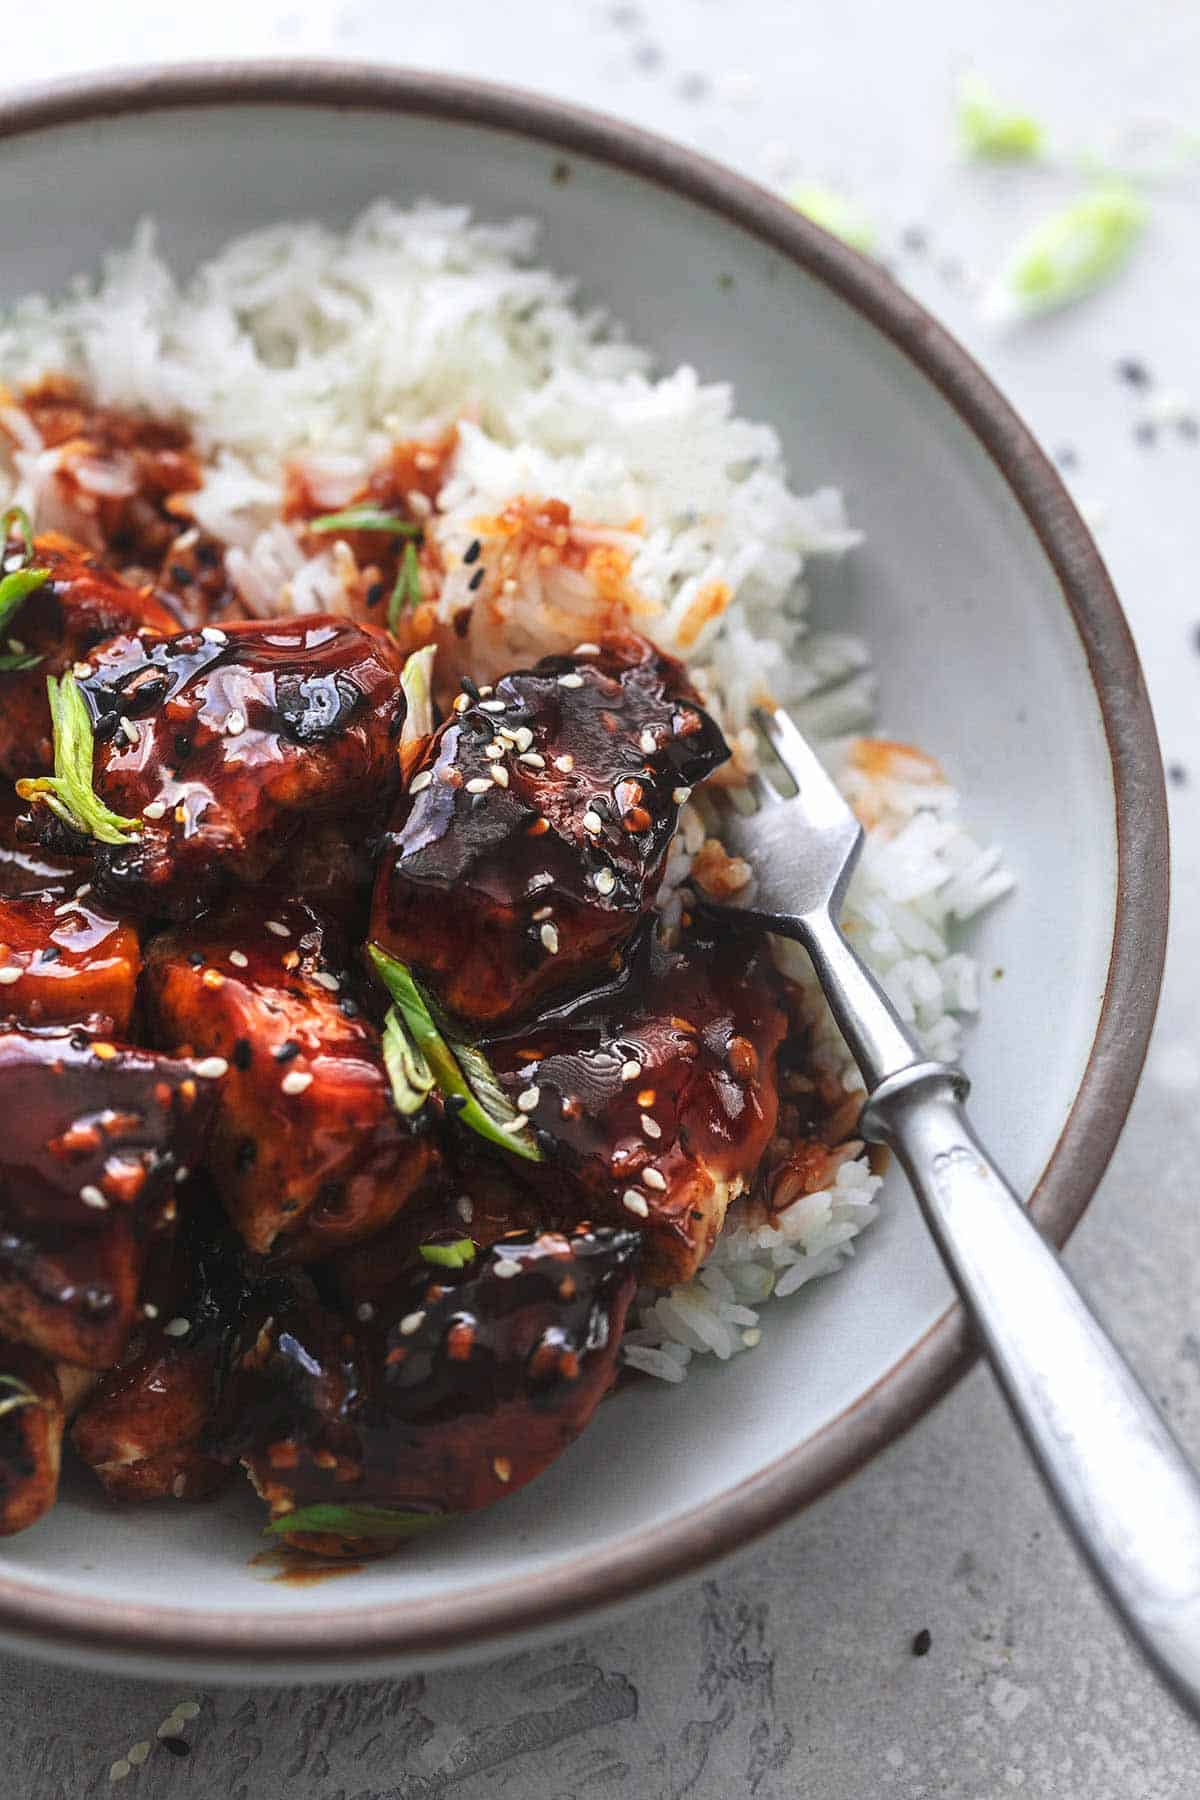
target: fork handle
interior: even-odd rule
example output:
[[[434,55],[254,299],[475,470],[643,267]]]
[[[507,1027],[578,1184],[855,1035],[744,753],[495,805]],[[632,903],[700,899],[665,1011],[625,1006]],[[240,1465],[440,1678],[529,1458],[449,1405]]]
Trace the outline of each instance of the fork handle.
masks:
[[[812,953],[832,1009],[863,1070],[869,1092],[860,1127],[866,1136],[891,1146],[904,1166],[937,1245],[980,1336],[1015,1418],[1072,1533],[1121,1618],[1164,1678],[1193,1713],[1200,1713],[1200,1482],[1139,1382],[1018,1198],[980,1144],[965,1113],[966,1078],[944,1065],[925,1061],[882,992],[827,915],[791,931]],[[898,1030],[905,1059],[879,1074],[879,1053],[895,1051]],[[859,1010],[864,981],[870,994],[866,1013]]]

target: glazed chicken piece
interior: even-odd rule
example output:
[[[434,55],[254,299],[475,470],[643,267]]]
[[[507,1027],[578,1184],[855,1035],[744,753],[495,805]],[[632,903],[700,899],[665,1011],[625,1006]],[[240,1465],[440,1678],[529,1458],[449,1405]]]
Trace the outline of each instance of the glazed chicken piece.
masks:
[[[367,795],[383,817],[399,777],[396,743],[405,718],[398,652],[386,634],[320,615],[300,619],[211,627],[165,639],[117,638],[92,655],[91,673],[78,682],[96,731],[93,787],[103,803],[132,824],[120,843],[92,842],[96,886],[113,902],[148,913],[188,919],[203,910],[230,883],[256,883],[277,862],[304,821],[360,806]],[[75,835],[29,790],[46,841],[59,844]]]
[[[175,1178],[196,1156],[212,1103],[212,1083],[192,1064],[89,1037],[85,1031],[0,1031],[0,1092],[4,1099],[4,1129],[0,1152],[0,1331],[49,1357],[93,1369],[109,1368],[121,1356],[130,1330],[148,1249],[156,1233],[170,1230],[176,1214]]]
[[[386,842],[374,899],[371,933],[380,946],[423,976],[442,1004],[468,1022],[493,1023],[525,1016],[550,993],[583,984],[628,940],[655,897],[679,814],[693,786],[726,759],[728,751],[717,728],[702,710],[681,666],[640,638],[626,633],[541,662],[531,671],[508,676],[478,698],[468,690],[433,740],[401,799]]]
[[[251,1251],[309,1261],[378,1229],[395,1215],[428,1170],[432,1143],[424,1119],[410,1120],[397,1113],[382,1058],[379,1032],[356,1004],[341,937],[313,908],[300,901],[277,900],[257,894],[252,912],[243,903],[189,928],[160,935],[148,949],[144,981],[145,1006],[154,1042],[226,1062],[206,1163],[238,1230]]]
[[[74,1421],[70,1435],[72,1446],[113,1498],[126,1501],[172,1498],[197,1501],[214,1493],[229,1480],[229,1462],[215,1458],[206,1447],[228,1343],[244,1315],[249,1291],[240,1240],[193,1182],[185,1196],[185,1220],[178,1234],[153,1260],[143,1285],[139,1315],[120,1365],[102,1375]]]
[[[306,1280],[269,1280],[247,1320],[222,1400],[221,1442],[228,1453],[240,1456],[290,1543],[328,1555],[380,1554],[396,1548],[416,1529],[493,1503],[541,1473],[584,1428],[614,1377],[620,1338],[636,1280],[638,1241],[634,1232],[582,1229],[570,1234],[519,1232],[484,1250],[453,1267],[417,1256],[392,1289],[386,1310],[346,1323],[322,1307]]]
[[[11,1535],[38,1521],[53,1505],[57,1496],[64,1422],[64,1403],[55,1369],[27,1345],[0,1340],[0,1536]]]
[[[124,1035],[134,1007],[141,949],[136,929],[97,903],[87,884],[87,864],[80,859],[56,858],[20,841],[13,804],[0,801],[0,1016],[25,1025],[89,1022],[95,1030]]]
[[[548,1218],[582,1217],[631,1226],[644,1232],[643,1273],[658,1286],[686,1283],[712,1250],[730,1201],[751,1181],[774,1131],[778,1108],[777,1052],[788,1028],[780,986],[764,949],[726,929],[711,936],[694,925],[683,933],[679,948],[667,949],[647,926],[612,983],[501,1039],[484,1040],[483,1048],[508,1098],[528,1117],[547,1158],[542,1164],[522,1164],[523,1176],[545,1198]]]
[[[53,746],[46,677],[60,675],[86,656],[98,644],[120,633],[132,636],[141,630],[170,634],[178,629],[175,619],[152,595],[127,584],[93,555],[55,532],[36,536],[29,567],[48,571],[47,581],[26,595],[5,628],[5,652],[38,659],[30,666],[0,671],[0,774],[11,778],[48,772],[53,762]]]

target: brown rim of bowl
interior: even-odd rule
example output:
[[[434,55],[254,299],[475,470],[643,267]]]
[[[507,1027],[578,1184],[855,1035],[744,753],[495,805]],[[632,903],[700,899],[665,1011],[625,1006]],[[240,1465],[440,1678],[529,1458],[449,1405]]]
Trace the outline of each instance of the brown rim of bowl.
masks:
[[[503,131],[608,165],[682,195],[779,252],[825,284],[895,344],[952,405],[994,461],[1042,544],[1079,631],[1101,711],[1111,756],[1117,817],[1118,871],[1113,944],[1106,989],[1092,1051],[1066,1124],[1030,1202],[1037,1220],[1055,1241],[1063,1244],[1087,1205],[1114,1148],[1137,1085],[1157,1004],[1165,949],[1168,888],[1167,801],[1155,728],[1133,641],[1102,560],[1056,472],[1022,422],[967,353],[887,275],[756,185],[696,153],[617,120],[515,89],[423,72],[318,61],[214,64],[104,73],[31,91],[0,104],[0,139],[79,122],[193,106],[284,104],[428,116]],[[536,1627],[572,1626],[593,1612],[689,1574],[779,1524],[843,1480],[917,1420],[968,1369],[974,1357],[962,1308],[954,1304],[892,1370],[818,1434],[720,1497],[654,1533],[634,1533],[606,1549],[527,1577],[494,1583],[421,1604],[270,1618],[246,1610],[197,1613],[58,1597],[26,1583],[0,1579],[0,1632],[56,1653],[173,1657],[237,1673],[266,1660],[291,1673],[328,1671],[342,1659],[362,1671],[394,1661],[503,1649],[506,1640]]]

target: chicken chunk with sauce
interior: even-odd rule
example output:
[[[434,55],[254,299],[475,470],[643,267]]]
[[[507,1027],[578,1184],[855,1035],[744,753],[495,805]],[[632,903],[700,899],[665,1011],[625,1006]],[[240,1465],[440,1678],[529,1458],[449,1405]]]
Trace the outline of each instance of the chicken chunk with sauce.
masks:
[[[258,896],[253,912],[236,905],[190,928],[162,934],[148,948],[144,984],[148,1020],[155,1042],[226,1063],[206,1162],[232,1219],[251,1251],[309,1260],[376,1230],[394,1216],[428,1170],[432,1140],[422,1121],[403,1118],[393,1104],[378,1031],[357,1005],[341,935],[303,902]]]
[[[533,670],[504,677],[486,694],[466,692],[432,741],[401,799],[386,842],[374,899],[371,934],[384,949],[422,975],[442,1003],[466,1021],[490,1023],[527,1016],[547,995],[584,984],[627,941],[653,902],[681,807],[693,787],[729,755],[720,733],[702,709],[680,665],[629,633],[540,662]]]
[[[211,1083],[191,1063],[89,1037],[85,1031],[0,1031],[0,1087],[5,1109],[0,1155],[0,1332],[57,1359],[95,1369],[109,1368],[122,1354],[132,1325],[149,1245],[157,1233],[171,1231],[177,1210],[176,1177],[198,1154],[212,1099]]]
[[[123,842],[92,844],[96,886],[113,901],[152,914],[193,917],[231,884],[257,882],[278,861],[304,820],[329,816],[370,799],[383,816],[400,777],[396,745],[405,718],[398,651],[385,633],[316,615],[266,624],[241,623],[149,641],[127,636],[113,640],[91,657],[91,672],[78,683],[93,721],[96,745],[92,785],[102,802],[131,823]],[[35,797],[35,815],[48,842],[73,836]]]
[[[19,1532],[34,1523],[51,1508],[57,1497],[65,1414],[63,1396],[55,1370],[43,1357],[26,1345],[0,1339],[0,1537]]]
[[[366,1310],[349,1326],[321,1306],[306,1281],[269,1280],[247,1321],[222,1399],[223,1447],[244,1461],[277,1526],[296,1516],[288,1541],[327,1554],[377,1554],[396,1547],[421,1526],[491,1504],[540,1474],[581,1432],[613,1380],[624,1318],[635,1288],[639,1241],[632,1231],[581,1229],[571,1233],[518,1232],[454,1267],[416,1257],[395,1283],[383,1312]]]

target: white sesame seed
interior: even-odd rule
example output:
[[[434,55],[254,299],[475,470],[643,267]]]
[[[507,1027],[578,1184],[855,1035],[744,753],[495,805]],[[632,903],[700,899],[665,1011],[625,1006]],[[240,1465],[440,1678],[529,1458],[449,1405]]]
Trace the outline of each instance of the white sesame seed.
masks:
[[[486,698],[494,693],[494,688],[490,685],[481,685],[476,689],[481,699]]]
[[[15,637],[10,636],[7,640],[7,647],[9,651],[16,655],[22,655],[26,653],[27,647],[25,642]]]
[[[499,725],[496,729],[496,740],[502,743],[508,748],[517,748],[517,735],[510,729]]]
[[[76,900],[84,898],[94,890],[91,882],[84,882],[77,887],[75,891],[75,896]]]
[[[588,641],[579,644],[575,647],[574,654],[578,656],[595,655],[600,654],[600,646],[592,642]]]
[[[174,1338],[180,1338],[188,1334],[191,1328],[191,1322],[185,1317],[177,1316],[170,1319],[163,1328],[165,1335]]]
[[[85,1205],[97,1210],[108,1210],[109,1202],[101,1190],[93,1184],[87,1184],[79,1189],[79,1196]]]
[[[501,1123],[500,1129],[508,1135],[516,1135],[528,1128],[528,1120],[522,1113]]]
[[[409,794],[417,794],[430,786],[433,778],[432,771],[424,770],[417,774],[409,785]]]
[[[143,809],[143,817],[156,822],[165,815],[167,808],[166,802],[159,800],[147,804]]]
[[[534,734],[528,726],[520,726],[515,733],[513,739],[519,752],[527,752],[532,746],[534,739]]]
[[[369,1301],[363,1301],[355,1308],[355,1316],[361,1322],[369,1322],[375,1317],[375,1308]]]
[[[20,979],[23,972],[21,968],[13,965],[8,965],[0,969],[0,985],[7,986],[15,984]]]
[[[558,677],[558,685],[571,689],[581,688],[584,684],[582,676],[571,671]]]
[[[401,1335],[412,1335],[419,1329],[426,1317],[424,1310],[418,1310],[404,1316],[400,1321],[399,1328]]]
[[[249,960],[245,953],[235,949],[229,952],[229,960],[232,965],[241,969],[245,969],[248,965]]]
[[[594,885],[601,894],[606,895],[612,892],[616,885],[616,879],[611,869],[606,867],[599,870],[594,877]]]
[[[519,761],[533,768],[541,769],[545,767],[545,759],[540,753],[532,751],[524,751],[519,754]]]
[[[247,721],[245,715],[242,711],[235,709],[228,714],[224,722],[224,729],[227,735],[234,736],[242,734],[247,729]]]
[[[518,1095],[516,1102],[518,1109],[524,1113],[530,1113],[536,1109],[540,1100],[540,1088],[535,1084],[531,1084]]]
[[[497,699],[485,699],[480,702],[481,709],[491,714],[502,714],[506,709],[506,703]]]
[[[145,1318],[152,1320],[156,1319],[159,1315],[159,1310],[158,1306],[150,1302],[145,1302],[142,1307],[142,1311]]]
[[[126,1760],[133,1766],[140,1766],[146,1761],[151,1749],[151,1744],[149,1740],[142,1740],[132,1746],[126,1753]]]
[[[72,666],[72,671],[77,679],[83,679],[89,677],[93,672],[90,664],[82,661],[77,661]]]
[[[312,974],[312,980],[318,985],[330,992],[338,992],[341,985],[339,978],[325,971],[317,971]]]
[[[266,929],[277,937],[286,938],[291,936],[290,928],[281,922],[270,918],[266,923]]]
[[[175,1498],[182,1499],[186,1491],[187,1481],[186,1475],[181,1472],[175,1476],[172,1482],[172,1493]]]
[[[642,1172],[641,1178],[645,1186],[657,1191],[666,1191],[668,1184],[665,1178],[657,1168],[647,1167]]]
[[[228,1062],[221,1056],[210,1056],[193,1064],[193,1071],[195,1075],[203,1079],[221,1079],[228,1071]]]
[[[646,1113],[641,1113],[641,1123],[644,1134],[655,1141],[662,1137],[662,1128],[655,1119]]]
[[[470,1196],[463,1194],[456,1199],[455,1205],[458,1216],[466,1223],[471,1223],[474,1216],[474,1208],[473,1201]]]
[[[131,1772],[131,1766],[128,1760],[124,1758],[119,1758],[110,1766],[109,1775],[110,1782],[117,1782],[125,1779]]]
[[[500,1279],[512,1279],[521,1272],[521,1265],[516,1261],[506,1258],[499,1258],[493,1266],[493,1274]]]
[[[161,1722],[156,1732],[156,1737],[160,1739],[177,1737],[181,1735],[180,1730],[181,1723],[176,1714],[173,1713]]]
[[[119,728],[126,741],[132,745],[136,745],[140,739],[140,731],[138,725],[127,717],[122,715],[119,722]]]
[[[488,778],[477,777],[470,780],[465,784],[466,792],[473,794],[482,794],[490,791],[492,784]]]
[[[493,1459],[493,1471],[500,1482],[506,1484],[511,1480],[512,1468],[510,1460],[505,1457],[497,1457]]]
[[[748,1348],[754,1348],[761,1340],[762,1334],[761,1329],[755,1328],[748,1328],[742,1332],[742,1342]]]
[[[453,705],[453,710],[459,713],[465,712],[471,703],[470,697],[466,693],[462,693],[455,698]]]
[[[554,766],[557,771],[564,773],[568,773],[572,771],[574,767],[574,756],[569,753],[565,753],[554,759]]]
[[[201,629],[201,636],[204,641],[216,645],[222,645],[228,642],[227,634],[218,628],[210,626],[206,626]]]
[[[70,900],[61,904],[54,909],[54,916],[59,917],[77,910],[75,900]]]
[[[484,754],[488,759],[493,760],[503,757],[505,754],[505,746],[497,741],[493,741],[484,747]]]
[[[492,766],[490,773],[493,783],[506,789],[509,785],[509,774],[507,768],[499,764]]]
[[[631,1058],[623,1063],[620,1072],[622,1082],[629,1082],[640,1078],[643,1072],[641,1063]]]
[[[557,954],[559,947],[559,936],[556,926],[551,923],[543,923],[540,928],[540,939],[545,949],[552,955]]]
[[[532,915],[533,922],[540,922],[553,917],[553,907],[549,905],[537,909]]]
[[[639,745],[642,751],[647,754],[653,754],[657,748],[657,740],[654,733],[647,727],[639,736]]]
[[[674,789],[672,793],[672,799],[675,804],[679,806],[685,805],[690,799],[692,792],[692,788],[688,786],[679,786]]]
[[[637,1216],[644,1218],[649,1216],[649,1207],[645,1197],[631,1189],[625,1191],[622,1196],[622,1203],[625,1208]]]
[[[281,1083],[281,1090],[285,1095],[293,1096],[298,1095],[306,1091],[313,1081],[313,1075],[306,1071],[292,1070],[285,1075]]]
[[[599,814],[590,809],[583,814],[582,825],[584,830],[592,834],[599,834],[603,828],[603,822]]]
[[[188,1179],[190,1172],[189,1168],[185,1165],[181,1164],[175,1171],[174,1179],[177,1184],[181,1184]]]

